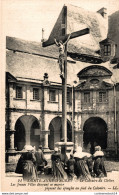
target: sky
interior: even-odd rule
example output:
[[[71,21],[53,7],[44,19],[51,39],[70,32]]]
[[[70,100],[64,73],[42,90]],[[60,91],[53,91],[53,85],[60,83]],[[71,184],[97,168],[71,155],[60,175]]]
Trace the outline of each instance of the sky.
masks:
[[[20,38],[26,40],[35,41],[40,42],[42,37],[42,29],[43,27],[45,31],[44,36],[47,40],[53,27],[56,21],[63,6],[63,5],[68,3],[76,6],[81,7],[89,11],[93,11],[95,12],[99,10],[99,9],[103,7],[107,8],[107,12],[109,16],[110,15],[118,10],[119,10],[119,0],[1,0],[2,4],[2,13],[3,31],[5,36],[10,36]]]

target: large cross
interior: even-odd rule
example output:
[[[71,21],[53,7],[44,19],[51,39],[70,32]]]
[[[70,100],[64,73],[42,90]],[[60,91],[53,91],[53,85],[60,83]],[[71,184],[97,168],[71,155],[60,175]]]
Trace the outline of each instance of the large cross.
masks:
[[[67,42],[65,45],[65,53],[64,70],[64,78],[62,80],[62,135],[64,139],[65,144],[67,141]],[[60,36],[59,35],[58,40],[62,40],[63,42],[66,41],[68,36],[67,31],[67,6],[65,6],[65,25],[61,25],[61,29],[65,28],[65,32],[64,36]],[[70,39],[76,38],[77,37],[82,36],[89,33],[89,29],[87,28],[85,28],[85,29],[71,33]],[[55,44],[55,43],[54,39],[50,40],[50,39],[48,40],[44,42],[43,42],[42,46],[45,47]]]

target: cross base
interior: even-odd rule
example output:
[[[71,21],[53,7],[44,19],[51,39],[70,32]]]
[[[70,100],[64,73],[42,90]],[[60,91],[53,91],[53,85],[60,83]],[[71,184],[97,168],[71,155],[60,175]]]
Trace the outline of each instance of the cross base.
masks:
[[[74,143],[72,142],[56,142],[55,145],[56,148],[57,146],[60,151],[64,151],[67,155],[69,160],[70,154],[70,153],[74,145]],[[64,149],[64,150],[61,149],[65,148]],[[63,152],[63,154],[64,154],[64,153]]]

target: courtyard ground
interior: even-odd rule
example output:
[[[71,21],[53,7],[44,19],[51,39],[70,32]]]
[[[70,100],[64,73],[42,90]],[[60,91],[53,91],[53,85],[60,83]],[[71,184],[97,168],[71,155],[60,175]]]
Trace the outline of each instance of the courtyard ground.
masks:
[[[106,160],[105,163],[105,165],[107,172],[115,171],[119,171],[119,161]]]
[[[73,192],[74,190],[74,189],[78,192],[87,192],[89,188],[90,193],[91,192],[110,192],[117,195],[119,191],[119,181],[118,183],[119,175],[119,161],[112,161],[114,160],[108,161],[106,159],[105,164],[105,165],[107,172],[107,177],[101,178],[101,181],[100,178],[91,178],[91,182],[82,180],[84,181],[83,182],[79,179],[80,180],[76,179],[73,181],[68,181],[70,182],[64,181],[58,182],[53,180],[51,172],[50,174],[45,174],[39,175],[36,181],[32,182],[26,182],[25,186],[29,186],[29,188],[26,188],[24,189],[28,191],[28,189],[31,191],[31,189],[29,185],[34,185],[32,189],[37,191],[38,189],[40,192],[41,188],[43,192],[55,191],[56,188],[58,192],[60,192],[59,188],[67,192]],[[6,181],[16,183],[20,188],[19,183],[20,185],[19,181],[23,181],[21,184],[25,185],[23,180],[22,178],[22,174],[17,174],[13,172],[7,172],[6,175]],[[12,185],[11,188],[13,189]]]
[[[119,174],[119,161],[109,160],[105,160],[105,165],[107,173],[107,177],[111,178],[116,177],[113,175],[118,174]],[[21,174],[17,174],[13,172],[7,172],[6,175],[6,177],[22,177],[22,175]],[[44,174],[39,176],[41,177],[39,178],[46,179],[44,178],[48,179],[51,179],[52,175],[50,174]]]

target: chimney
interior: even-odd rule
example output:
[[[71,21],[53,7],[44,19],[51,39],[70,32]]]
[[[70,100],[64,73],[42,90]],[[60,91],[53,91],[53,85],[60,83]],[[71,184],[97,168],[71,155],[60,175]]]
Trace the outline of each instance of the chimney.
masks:
[[[99,13],[103,16],[102,17],[106,18],[107,14],[107,8],[103,8],[105,7],[102,8],[96,12]]]

